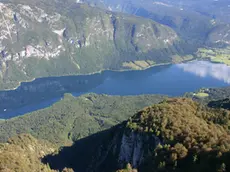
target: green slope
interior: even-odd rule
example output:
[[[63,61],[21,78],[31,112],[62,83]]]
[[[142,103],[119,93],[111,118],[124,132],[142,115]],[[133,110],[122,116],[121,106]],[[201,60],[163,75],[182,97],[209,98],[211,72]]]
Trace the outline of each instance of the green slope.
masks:
[[[127,96],[123,97],[117,96],[107,96],[103,95],[89,94],[76,98],[67,93],[62,101],[56,103],[52,106],[42,110],[36,111],[26,115],[6,120],[0,122],[0,141],[5,141],[9,138],[17,134],[24,133],[29,133],[38,138],[45,139],[53,143],[56,143],[60,145],[72,143],[72,140],[77,140],[97,132],[111,127],[125,120],[134,114],[138,110],[153,103],[157,103],[163,99],[163,96],[148,95],[144,96]]]

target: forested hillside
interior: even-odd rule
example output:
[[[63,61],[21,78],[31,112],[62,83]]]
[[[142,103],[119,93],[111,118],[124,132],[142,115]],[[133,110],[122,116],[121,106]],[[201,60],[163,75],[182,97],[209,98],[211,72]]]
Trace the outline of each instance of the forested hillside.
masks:
[[[212,171],[210,172],[228,171],[230,167],[228,162],[230,145],[229,126],[230,112],[226,106],[229,103],[227,99],[221,101],[208,104],[210,107],[187,98],[172,98],[164,99],[159,96],[116,97],[108,96],[99,96],[91,94],[76,98],[68,95],[60,102],[49,108],[23,116],[0,122],[1,136],[2,141],[19,133],[30,133],[37,138],[47,140],[52,143],[46,143],[51,146],[52,150],[43,154],[42,162],[47,165],[43,165],[39,161],[38,154],[33,153],[22,160],[25,165],[29,157],[34,157],[36,163],[40,163],[42,168],[49,170],[67,170],[97,172],[102,172],[115,171],[126,167],[125,171],[141,172],[164,171]],[[15,145],[5,147],[3,143],[4,153],[4,157],[10,156],[8,151],[15,149],[18,156],[28,148],[23,146],[18,151],[18,142],[8,142]],[[31,142],[31,136],[29,140],[19,136],[19,140],[24,139],[23,145]],[[146,107],[133,116],[136,110]],[[55,152],[59,146],[66,145]],[[6,161],[10,164],[16,161]],[[40,141],[34,141],[33,143],[40,143]],[[149,105],[160,102],[159,104]],[[126,119],[128,121],[120,122]],[[70,145],[73,140],[74,144]],[[114,125],[115,127],[109,128]]]
[[[78,97],[74,97],[70,94],[66,94],[62,100],[56,103],[52,106],[45,109],[40,110],[21,116],[7,120],[0,121],[0,141],[7,141],[7,139],[18,134],[25,133],[29,133],[36,137],[40,139],[44,139],[56,144],[61,145],[70,144],[74,141],[85,137],[98,132],[109,128],[123,121],[132,116],[135,112],[144,107],[163,100],[163,96],[152,95],[134,96],[109,96],[103,95],[89,94]]]
[[[46,2],[42,0],[28,2],[26,1],[13,1],[0,3],[1,10],[0,12],[4,19],[4,24],[0,25],[1,30],[0,45],[0,62],[1,66],[0,77],[0,89],[14,88],[22,81],[26,81],[40,77],[69,75],[80,74],[87,74],[107,69],[114,69],[118,70],[125,69],[132,69],[133,65],[149,67],[155,64],[186,60],[191,58],[185,56],[190,54],[190,47],[177,34],[173,29],[148,19],[119,13],[111,12],[70,1],[60,2],[62,1],[54,1]]]
[[[64,147],[57,155],[50,155],[44,158],[44,162],[50,163],[51,168],[61,170],[65,167],[71,168],[76,171],[80,170],[85,171],[113,171],[125,167],[129,162],[126,171],[130,171],[132,165],[132,168],[142,172],[163,171],[176,171],[180,172],[185,171],[209,171],[214,172],[225,171],[229,171],[230,165],[228,161],[230,155],[229,152],[230,146],[229,127],[230,111],[222,109],[213,109],[186,98],[172,98],[164,101],[159,104],[147,107],[137,113],[127,121],[110,129],[77,141],[70,147]],[[85,147],[91,147],[81,156]],[[81,164],[77,162],[81,158],[85,163]],[[94,143],[92,147],[91,143]]]

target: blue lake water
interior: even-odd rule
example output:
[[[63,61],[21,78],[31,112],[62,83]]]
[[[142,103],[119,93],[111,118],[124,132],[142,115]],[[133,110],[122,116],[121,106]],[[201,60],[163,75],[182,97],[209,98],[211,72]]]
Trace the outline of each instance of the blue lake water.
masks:
[[[222,64],[211,63],[207,61],[195,61],[190,63],[157,66],[141,71],[126,71],[122,72],[108,71],[91,75],[71,76],[58,77],[40,78],[28,83],[22,83],[20,87],[16,90],[8,91],[0,91],[0,119],[5,119],[20,115],[50,106],[51,105],[62,98],[65,93],[71,93],[76,96],[91,92],[99,94],[118,95],[122,96],[127,95],[154,94],[160,94],[172,96],[180,96],[187,92],[192,92],[204,87],[222,87],[230,85],[230,67]]]

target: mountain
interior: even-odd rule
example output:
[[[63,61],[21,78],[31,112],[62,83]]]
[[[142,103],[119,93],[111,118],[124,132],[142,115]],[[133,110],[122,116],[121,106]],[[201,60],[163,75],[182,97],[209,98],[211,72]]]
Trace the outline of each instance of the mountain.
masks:
[[[226,43],[226,38],[229,46],[229,38],[225,35],[228,34],[229,28],[228,24],[230,23],[229,18],[230,14],[228,5],[230,5],[227,0],[217,1],[204,0],[200,1],[196,1],[188,0],[184,1],[162,0],[157,1],[153,0],[147,0],[143,1],[137,0],[120,0],[116,1],[110,0],[104,0],[100,1],[96,0],[83,0],[82,2],[88,3],[92,6],[95,6],[113,11],[121,12],[131,14],[142,17],[152,19],[152,20],[168,26],[176,31],[178,35],[191,44],[191,46],[196,47],[203,46],[204,44],[209,46],[216,43],[216,40],[211,39],[214,34],[217,38],[220,44],[224,36],[224,43]],[[217,28],[222,28],[221,30]]]
[[[207,39],[206,41],[207,45],[218,45],[223,47],[225,46],[229,46],[230,42],[230,24],[222,24],[220,25],[219,25],[213,28],[208,35]]]
[[[65,167],[71,168],[75,171],[88,171],[92,172],[115,171],[124,167],[129,163],[135,169],[141,172],[160,171],[215,171],[229,171],[230,166],[229,162],[230,140],[228,125],[230,117],[230,112],[222,109],[213,109],[186,98],[171,98],[153,106],[147,107],[137,113],[127,121],[120,124],[108,130],[95,134],[83,139],[76,141],[74,145],[70,147],[63,147],[58,154],[45,156],[43,162],[48,163],[52,169],[61,170]]]
[[[83,2],[88,2],[92,6],[96,6],[107,9],[112,11],[116,11],[126,13],[148,18],[168,26],[176,30],[178,34],[182,35],[188,41],[197,40],[201,41],[205,39],[207,32],[212,28],[214,23],[212,23],[210,18],[190,9],[185,9],[180,5],[165,1],[155,1],[151,0],[141,1],[136,0],[132,1],[128,0],[123,0],[125,1],[120,0],[116,1],[116,3],[112,0],[96,1],[98,0],[86,0]]]
[[[38,0],[29,2],[25,0],[16,1],[11,0],[0,3],[0,11],[2,18],[0,37],[0,60],[1,70],[0,89],[7,89],[16,87],[22,81],[27,81],[39,77],[56,76],[80,74],[87,74],[107,69],[121,70],[122,69],[132,69],[132,66],[151,66],[155,64],[182,61],[188,59],[187,55],[191,52],[190,48],[177,34],[173,29],[148,19],[107,11],[71,1],[53,1],[47,2],[42,0]]]
[[[230,14],[229,9],[230,5],[228,0],[218,0],[214,1],[210,0],[201,0],[203,1],[197,0],[181,0],[177,1],[173,0],[160,0],[163,2],[169,3],[172,5],[178,6],[185,9],[189,9],[197,12],[203,15],[219,20],[223,22],[228,23],[230,22],[229,18]]]

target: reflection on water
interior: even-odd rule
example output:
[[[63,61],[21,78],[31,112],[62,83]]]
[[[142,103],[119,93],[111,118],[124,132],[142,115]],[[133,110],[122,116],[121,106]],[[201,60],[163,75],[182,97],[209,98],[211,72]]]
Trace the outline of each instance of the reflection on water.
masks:
[[[226,83],[230,84],[230,67],[224,64],[221,64],[211,63],[207,61],[197,61],[193,62],[184,64],[179,64],[177,65],[178,67],[183,69],[185,72],[189,72],[201,77],[205,77],[210,76],[217,79],[225,82]]]
[[[51,105],[62,98],[65,93],[71,93],[75,96],[79,96],[88,92],[113,94],[117,91],[105,91],[109,89],[97,90],[97,88],[103,85],[111,89],[114,88],[118,89],[118,85],[122,85],[123,81],[132,83],[128,81],[140,80],[151,75],[153,73],[157,73],[170,67],[166,65],[164,66],[160,66],[141,71],[127,71],[123,72],[105,71],[104,72],[91,75],[65,76],[61,77],[55,77],[39,78],[31,82],[22,83],[20,87],[16,90],[0,91],[0,119],[10,118],[15,116],[22,115],[26,113],[47,107]],[[120,89],[125,92],[120,95],[126,95],[125,89]]]
[[[180,96],[187,92],[191,92],[204,87],[221,87],[230,85],[230,68],[225,65],[199,61],[189,63],[173,65],[166,65],[153,67],[142,71],[128,71],[124,72],[106,71],[96,74],[90,75],[57,77],[41,78],[28,83],[22,83],[20,87],[16,90],[6,91],[0,91],[0,118],[8,118],[24,114],[29,112],[47,107],[51,105],[62,98],[65,93],[71,93],[75,96],[91,92],[99,94],[122,95],[159,94],[163,94],[173,96]]]

